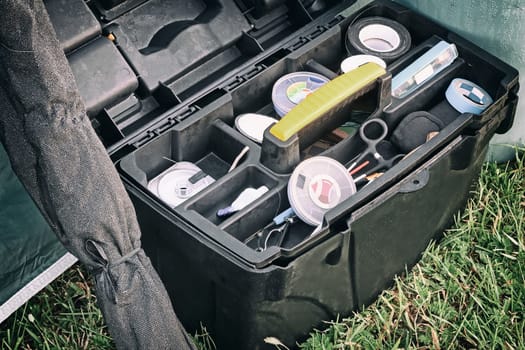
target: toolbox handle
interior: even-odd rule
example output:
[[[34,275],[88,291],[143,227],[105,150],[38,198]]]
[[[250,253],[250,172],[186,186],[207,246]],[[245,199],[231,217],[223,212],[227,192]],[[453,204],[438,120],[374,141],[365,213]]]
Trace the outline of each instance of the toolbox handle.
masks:
[[[325,116],[344,102],[348,103],[354,100],[362,94],[364,90],[374,84],[377,79],[386,74],[385,69],[374,63],[366,63],[356,69],[337,77],[319,88],[310,94],[300,103],[296,106],[277,123],[270,129],[270,133],[279,140],[284,142],[288,140],[303,129]]]
[[[310,94],[279,121],[271,127],[265,130],[261,149],[260,162],[273,171],[282,174],[291,172],[301,160],[301,150],[310,145],[325,134],[341,125],[348,120],[348,114],[352,107],[352,103],[358,98],[377,87],[378,93],[376,111],[382,111],[391,101],[391,75],[386,72],[384,68],[374,63],[367,63],[328,82]]]

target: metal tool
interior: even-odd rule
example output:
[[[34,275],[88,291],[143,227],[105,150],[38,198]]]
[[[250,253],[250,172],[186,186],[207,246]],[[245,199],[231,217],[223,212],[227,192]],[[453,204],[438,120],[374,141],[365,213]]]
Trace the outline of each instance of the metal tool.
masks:
[[[360,153],[348,169],[353,175],[359,171],[353,171],[356,166],[362,168],[358,170],[366,169],[367,173],[370,174],[377,172],[384,169],[389,169],[404,157],[404,154],[399,154],[389,159],[385,159],[377,150],[377,145],[386,138],[388,131],[388,126],[384,121],[378,118],[373,118],[363,123],[359,129],[359,134],[362,140],[366,143],[367,147],[362,153]],[[371,168],[364,166],[360,166],[367,161],[366,158],[372,156],[376,161],[376,165]],[[374,125],[379,126],[380,129],[379,136],[375,137],[373,136],[372,132],[377,134],[377,129],[373,131]]]
[[[274,245],[280,247],[283,243],[286,235],[289,230],[290,226],[299,220],[296,215],[286,218],[283,224],[277,226],[273,226],[268,232],[265,237],[262,245],[260,244],[262,237],[264,233],[261,232],[259,243],[255,251],[260,252],[265,251],[268,247],[268,243],[270,238],[274,235],[279,235],[278,242]]]

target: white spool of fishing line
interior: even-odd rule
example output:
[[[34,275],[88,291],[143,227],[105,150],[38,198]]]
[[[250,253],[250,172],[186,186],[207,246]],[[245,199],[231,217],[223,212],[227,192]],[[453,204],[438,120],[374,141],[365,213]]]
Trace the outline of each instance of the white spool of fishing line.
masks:
[[[215,181],[212,177],[206,174],[197,166],[190,162],[181,161],[175,164],[149,182],[147,188],[158,197],[172,207],[175,207],[205,188]]]
[[[356,187],[353,179],[346,168],[340,163],[334,159],[322,156],[317,156],[308,159],[300,163],[291,175],[287,188],[289,201],[293,210],[301,220],[310,225],[319,226],[322,222],[325,213],[329,210],[348,198],[356,192]]]

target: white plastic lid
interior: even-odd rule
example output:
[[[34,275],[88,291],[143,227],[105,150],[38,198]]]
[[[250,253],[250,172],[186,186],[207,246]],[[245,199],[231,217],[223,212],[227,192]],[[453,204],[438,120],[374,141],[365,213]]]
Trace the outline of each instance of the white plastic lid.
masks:
[[[370,62],[375,63],[382,67],[386,69],[387,65],[386,65],[385,61],[378,57],[371,55],[355,55],[349,57],[342,61],[340,66],[343,73],[346,73],[355,69],[365,64]]]
[[[334,159],[322,156],[317,156],[308,159],[300,163],[296,168],[292,174],[289,181],[287,190],[290,203],[297,216],[306,223],[313,226],[319,226],[322,222],[325,213],[349,197],[356,192],[356,187],[353,179],[346,168],[340,163]]]
[[[258,143],[262,143],[265,130],[270,126],[277,122],[277,120],[273,118],[264,115],[252,113],[248,113],[239,115],[235,120],[235,125],[237,129],[241,133],[248,138]]]

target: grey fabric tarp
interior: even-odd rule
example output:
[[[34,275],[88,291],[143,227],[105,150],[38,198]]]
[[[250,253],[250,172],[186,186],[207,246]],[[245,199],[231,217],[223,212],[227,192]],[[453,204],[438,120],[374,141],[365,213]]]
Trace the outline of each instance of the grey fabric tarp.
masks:
[[[94,272],[98,302],[118,349],[186,349],[194,347],[175,315],[169,298],[158,276],[140,246],[140,232],[133,208],[113,165],[90,124],[67,61],[62,51],[41,0],[1,0],[0,5],[0,138],[9,156],[13,169],[51,227],[65,247]]]

